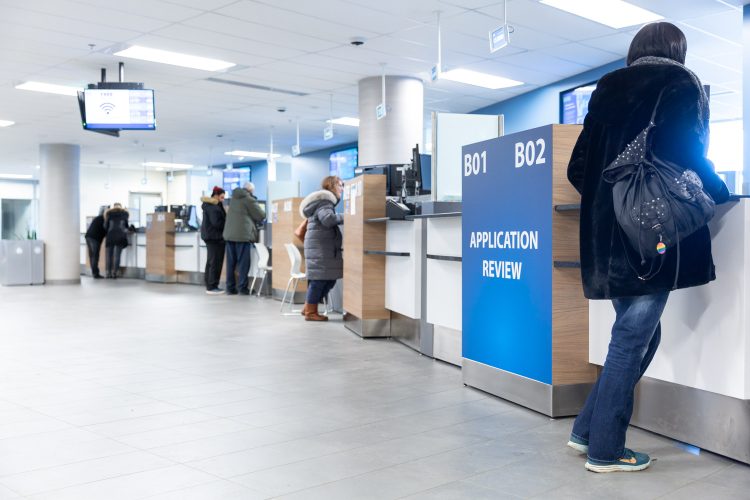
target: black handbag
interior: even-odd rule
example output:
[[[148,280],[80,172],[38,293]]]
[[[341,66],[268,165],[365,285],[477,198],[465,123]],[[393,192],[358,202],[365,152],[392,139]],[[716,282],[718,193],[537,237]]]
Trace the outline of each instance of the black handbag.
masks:
[[[672,250],[676,251],[677,265],[675,276],[675,288],[679,272],[680,249],[678,243],[683,239],[708,223],[715,214],[715,201],[704,191],[702,181],[696,172],[658,157],[652,149],[652,133],[655,128],[655,118],[664,90],[658,96],[648,125],[626,147],[622,153],[603,170],[603,179],[612,184],[613,205],[621,236],[640,256],[640,268],[633,266],[628,259],[628,263],[641,280],[649,280],[658,274],[668,253]],[[649,269],[645,272],[641,272],[645,265]]]

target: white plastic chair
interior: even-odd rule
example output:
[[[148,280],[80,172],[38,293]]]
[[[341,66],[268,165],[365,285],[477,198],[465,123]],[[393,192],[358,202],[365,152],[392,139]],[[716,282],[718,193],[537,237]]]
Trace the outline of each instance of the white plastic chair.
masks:
[[[257,296],[260,297],[269,271],[272,271],[272,266],[268,265],[270,257],[267,247],[261,243],[255,244],[255,248],[258,254],[258,265],[257,263],[258,270],[262,272],[262,277],[258,291]],[[252,291],[257,278],[257,275],[253,277],[250,289]]]
[[[286,243],[285,245],[291,264],[290,275],[281,304],[281,313],[286,315],[297,314],[301,312],[301,309],[295,310],[293,309],[294,297],[298,287],[299,281],[306,278],[306,273],[301,272],[302,258],[298,248],[293,243]],[[289,303],[289,312],[284,314],[284,307],[286,299],[289,294],[290,288],[292,291]],[[295,285],[292,287],[292,282]]]

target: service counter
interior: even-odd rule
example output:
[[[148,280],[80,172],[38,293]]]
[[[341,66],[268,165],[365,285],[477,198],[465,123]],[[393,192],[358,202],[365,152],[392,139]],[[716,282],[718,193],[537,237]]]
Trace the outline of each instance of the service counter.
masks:
[[[425,290],[426,300],[426,321],[433,326],[433,357],[458,366],[462,365],[462,259],[461,236],[462,220],[460,211],[450,211],[439,213],[425,214],[421,215],[425,228],[426,270]]]
[[[712,236],[712,250],[718,279],[705,286],[675,291],[671,293],[661,321],[662,329],[661,344],[648,370],[638,387],[632,424],[750,464],[750,316],[750,199],[719,205],[716,217],[709,225]],[[589,361],[601,366],[605,359],[615,314],[610,301],[591,301],[589,308]]]
[[[204,285],[204,273],[207,255],[206,246],[200,236],[200,231],[175,231],[170,222],[170,214],[166,213],[163,221],[155,220],[148,232],[137,232],[128,234],[129,245],[121,253],[121,277],[130,278],[145,279],[156,282]],[[80,259],[82,274],[91,275],[84,232],[80,240]],[[253,249],[249,277],[259,276],[257,251]],[[100,254],[99,270],[103,275],[106,270],[106,248],[103,242]],[[225,261],[222,271],[222,281],[226,265]],[[261,239],[265,236],[261,230]]]

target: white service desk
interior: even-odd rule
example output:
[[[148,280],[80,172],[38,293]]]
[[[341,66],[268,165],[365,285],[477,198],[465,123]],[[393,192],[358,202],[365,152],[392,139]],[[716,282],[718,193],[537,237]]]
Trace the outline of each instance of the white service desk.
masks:
[[[421,282],[422,274],[421,270],[422,240],[421,230],[423,225],[421,220],[388,220],[386,224],[385,265],[385,308],[412,319],[421,319]]]
[[[458,366],[462,364],[462,221],[460,214],[439,214],[423,219],[426,226],[426,321],[434,325],[433,336],[433,357]]]
[[[203,273],[205,268],[207,255],[206,246],[201,239],[199,230],[188,232],[176,232],[174,245],[175,261],[175,267],[178,277],[177,281],[182,283],[203,285]],[[137,278],[144,278],[146,265],[147,254],[146,250],[147,238],[146,233],[132,233],[128,235],[129,245],[121,253],[121,266],[124,270],[124,277]],[[86,266],[87,258],[87,250],[85,235],[81,234],[81,243],[80,262],[85,274],[90,274],[90,269]],[[252,277],[260,275],[257,267],[258,263],[258,254],[254,248],[251,255],[251,268],[248,276]],[[103,255],[106,251],[104,244],[101,250]],[[102,273],[105,269],[100,266]]]
[[[717,279],[708,285],[671,292],[663,317],[661,344],[637,391],[633,424],[750,464],[750,316],[750,199],[721,205],[710,225]],[[609,301],[590,301],[589,361],[601,366],[605,359],[615,313]]]

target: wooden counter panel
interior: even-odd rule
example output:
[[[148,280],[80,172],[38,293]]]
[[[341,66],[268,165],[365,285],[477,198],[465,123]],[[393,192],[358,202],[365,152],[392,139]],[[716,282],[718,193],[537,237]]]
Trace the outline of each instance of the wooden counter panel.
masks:
[[[368,224],[363,221],[385,216],[385,200],[386,178],[381,175],[364,175],[346,182],[345,193],[351,193],[352,186],[356,186],[356,194],[354,201],[355,211],[351,210],[352,201],[348,195],[344,202],[344,310],[361,319],[390,319],[390,313],[385,307],[385,257],[378,255],[364,255],[364,250],[385,250],[385,224]]]
[[[553,306],[552,310],[553,330],[553,384],[575,384],[595,381],[596,375],[595,366],[588,362],[588,342],[589,334],[588,301],[583,295],[580,274],[580,269],[572,268],[553,269]]]
[[[294,235],[294,231],[304,220],[298,211],[303,198],[297,197],[286,199],[277,200],[273,202],[278,208],[273,221],[272,235],[273,239],[272,260],[272,288],[279,290],[285,290],[290,277],[291,267],[291,262],[284,244],[293,243],[299,249],[302,257],[301,272],[305,272],[304,249],[304,244]],[[307,292],[307,280],[301,280],[297,288],[297,292]]]
[[[170,212],[161,212],[159,213],[149,214],[151,220],[147,227],[146,250],[146,273],[150,275],[171,276],[176,276],[174,249],[175,239],[175,214]]]
[[[553,268],[552,315],[553,335],[552,339],[553,377],[553,384],[576,384],[596,381],[596,367],[588,363],[588,300],[583,296],[580,268]],[[553,239],[553,260],[575,262],[580,261],[579,223],[580,211],[554,212],[554,205],[580,204],[580,196],[567,179],[567,169],[571,154],[582,128],[582,126],[553,126],[553,197],[552,203]]]

